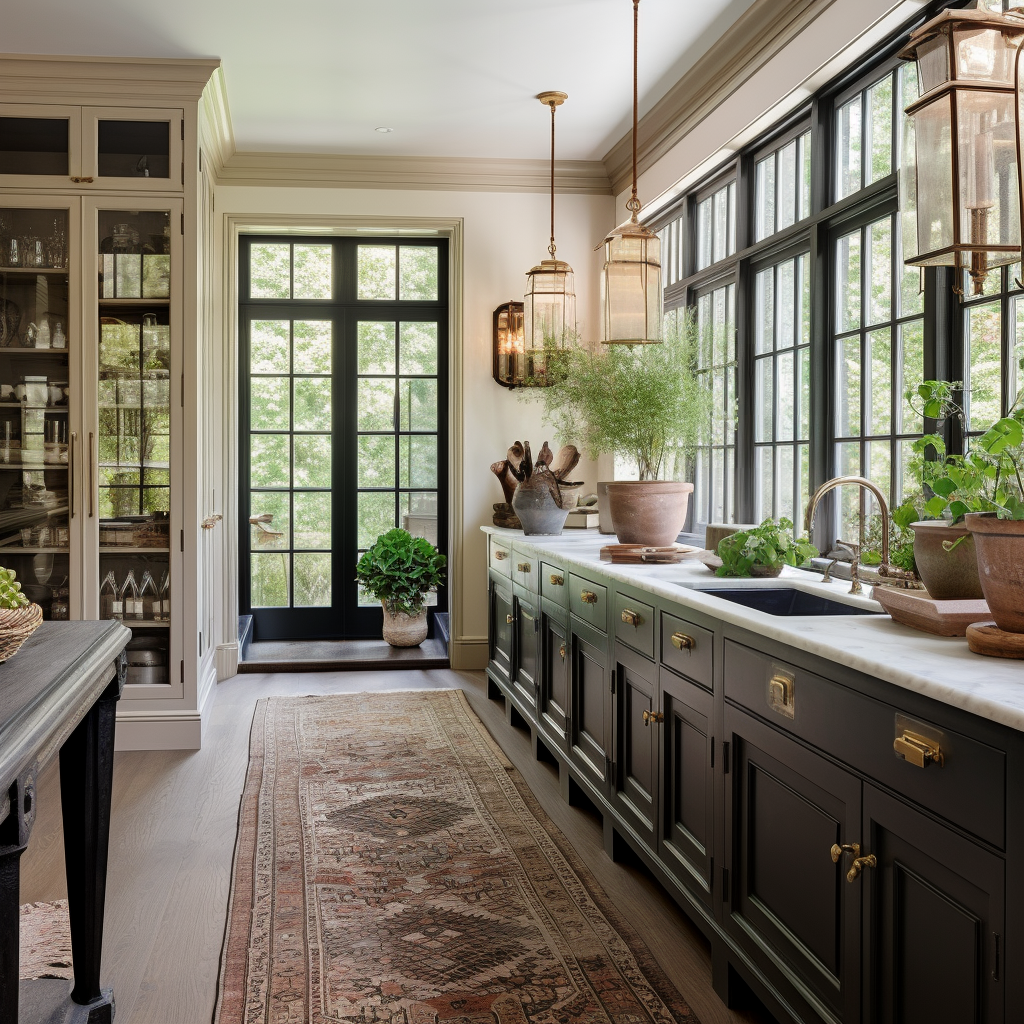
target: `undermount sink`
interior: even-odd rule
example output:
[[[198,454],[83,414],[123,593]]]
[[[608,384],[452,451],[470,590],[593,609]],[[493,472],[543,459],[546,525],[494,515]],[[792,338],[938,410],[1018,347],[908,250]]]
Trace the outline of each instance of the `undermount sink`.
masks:
[[[886,613],[845,603],[790,587],[724,588],[698,587],[692,589],[776,616],[871,615],[881,615]]]

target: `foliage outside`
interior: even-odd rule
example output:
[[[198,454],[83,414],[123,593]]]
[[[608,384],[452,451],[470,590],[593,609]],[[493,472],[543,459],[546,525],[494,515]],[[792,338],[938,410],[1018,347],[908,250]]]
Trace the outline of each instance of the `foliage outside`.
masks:
[[[395,528],[378,537],[374,545],[363,554],[357,566],[357,580],[366,591],[381,601],[390,613],[403,612],[413,616],[421,612],[426,594],[443,583],[446,558],[425,538],[413,538],[407,531]]]
[[[717,553],[723,564],[716,571],[716,575],[723,577],[748,577],[754,567],[776,570],[785,565],[797,566],[820,553],[806,538],[793,539],[793,522],[786,518],[776,520],[768,518],[755,528],[725,536],[719,544]]]
[[[667,456],[692,458],[711,413],[711,391],[696,373],[697,336],[695,319],[691,312],[680,318],[667,320],[664,343],[633,346],[608,345],[595,352],[584,346],[577,335],[567,349],[550,348],[548,359],[550,386],[522,389],[520,397],[543,402],[546,422],[552,425],[562,443],[574,443],[590,457],[609,452],[634,461],[641,481],[658,479]]]
[[[15,609],[27,606],[30,602],[27,596],[22,592],[20,583],[16,581],[16,574],[14,570],[0,567],[0,609]]]

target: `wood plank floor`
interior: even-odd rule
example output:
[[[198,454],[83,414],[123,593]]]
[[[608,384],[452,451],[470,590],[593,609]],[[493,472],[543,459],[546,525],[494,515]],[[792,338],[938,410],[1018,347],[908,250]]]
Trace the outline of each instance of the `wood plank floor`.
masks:
[[[249,730],[256,700],[268,696],[454,687],[465,688],[472,705],[625,917],[644,938],[668,975],[705,1024],[772,1024],[767,1012],[729,1012],[713,993],[708,945],[653,880],[641,872],[608,860],[598,819],[565,804],[559,797],[556,769],[533,759],[528,734],[506,728],[502,704],[487,700],[484,674],[437,669],[372,672],[278,673],[239,675],[218,685],[202,751],[119,752],[116,756],[102,984],[114,986],[118,1024],[205,1024],[211,1019],[225,919],[239,800],[247,764]],[[59,781],[54,763],[40,781],[33,838],[22,860],[21,902],[59,899],[65,896]]]

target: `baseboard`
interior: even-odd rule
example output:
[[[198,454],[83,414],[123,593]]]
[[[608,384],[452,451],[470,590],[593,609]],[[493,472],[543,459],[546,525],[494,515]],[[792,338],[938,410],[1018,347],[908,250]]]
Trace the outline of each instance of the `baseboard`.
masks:
[[[217,681],[222,681],[232,677],[238,673],[238,667],[240,659],[240,646],[237,641],[218,645],[215,652],[215,663],[216,669],[215,676]]]
[[[202,734],[202,720],[199,711],[155,711],[151,712],[130,710],[125,712],[118,711],[115,734],[115,750],[197,750],[201,748]]]
[[[482,670],[486,668],[488,657],[488,641],[486,636],[482,637],[465,637],[451,641],[449,647],[449,656],[451,668],[455,670]]]
[[[204,727],[209,709],[211,699],[214,693],[218,681],[217,660],[216,656],[219,652],[215,651],[212,658],[207,651],[207,656],[200,665],[201,675],[198,681],[198,696],[197,703],[201,720]]]

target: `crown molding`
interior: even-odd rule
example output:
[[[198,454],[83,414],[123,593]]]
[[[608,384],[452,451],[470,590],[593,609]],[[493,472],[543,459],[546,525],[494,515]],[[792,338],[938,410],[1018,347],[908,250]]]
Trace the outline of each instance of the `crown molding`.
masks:
[[[695,63],[658,103],[640,119],[637,132],[638,176],[654,164],[803,31],[837,0],[755,0],[754,4]],[[631,133],[627,133],[604,155],[603,164],[616,196],[631,185]]]
[[[127,96],[136,105],[167,105],[169,101],[199,100],[207,83],[220,66],[219,59],[203,58],[193,59],[0,54],[0,93],[7,102],[39,103],[93,103],[99,105],[124,105]]]
[[[212,177],[217,181],[224,167],[235,151],[235,145],[223,69],[219,66],[212,75],[202,95],[200,125],[200,138],[202,149],[210,161]]]
[[[550,163],[546,160],[379,156],[251,152],[233,152],[224,163],[216,178],[218,185],[273,187],[324,187],[404,190],[546,192],[550,190]],[[611,185],[603,164],[598,161],[555,161],[555,191],[565,194],[612,195]]]

